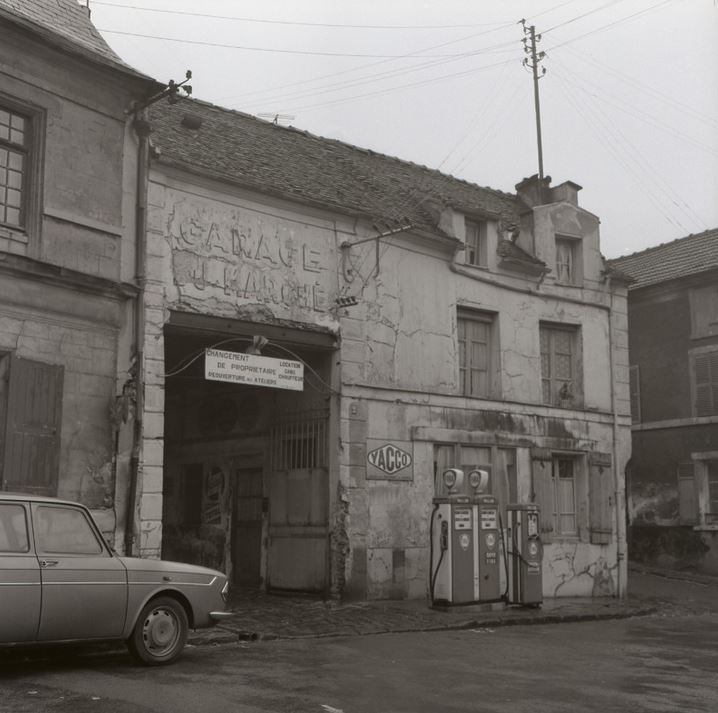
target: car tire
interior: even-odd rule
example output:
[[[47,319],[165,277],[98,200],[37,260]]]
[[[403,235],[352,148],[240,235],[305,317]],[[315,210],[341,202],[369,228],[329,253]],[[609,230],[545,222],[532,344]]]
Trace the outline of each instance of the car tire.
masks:
[[[150,666],[168,664],[178,657],[185,645],[188,634],[188,621],[187,614],[181,603],[170,597],[159,597],[150,601],[141,611],[127,645],[132,656],[141,664]]]

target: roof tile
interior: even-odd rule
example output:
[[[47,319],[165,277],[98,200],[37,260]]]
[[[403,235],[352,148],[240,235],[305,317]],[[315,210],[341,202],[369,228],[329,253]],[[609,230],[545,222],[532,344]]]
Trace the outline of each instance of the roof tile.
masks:
[[[632,290],[718,268],[718,227],[698,234],[694,234],[629,255],[610,260],[609,264],[636,280],[628,289]]]

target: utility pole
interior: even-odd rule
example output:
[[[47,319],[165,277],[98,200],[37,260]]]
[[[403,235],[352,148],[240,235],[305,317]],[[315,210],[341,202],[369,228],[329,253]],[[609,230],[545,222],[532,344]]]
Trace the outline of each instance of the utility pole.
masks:
[[[525,52],[528,56],[523,61],[523,65],[531,68],[533,76],[535,111],[538,152],[539,178],[541,182],[544,177],[542,142],[540,108],[538,81],[540,77],[544,76],[547,68],[543,67],[540,76],[538,71],[540,62],[544,59],[546,53],[542,51],[537,53],[536,49],[536,45],[541,39],[541,35],[535,33],[535,26],[533,25],[527,27],[526,22],[523,18],[520,22],[522,25],[524,33],[523,43]]]

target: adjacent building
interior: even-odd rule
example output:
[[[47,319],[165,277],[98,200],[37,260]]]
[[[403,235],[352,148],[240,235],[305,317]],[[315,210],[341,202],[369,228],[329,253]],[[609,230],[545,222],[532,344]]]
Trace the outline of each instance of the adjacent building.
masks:
[[[718,573],[718,230],[712,229],[611,261],[612,265],[633,278],[628,297],[633,453],[627,473],[631,556],[635,560],[681,567],[690,566],[707,572]]]
[[[150,109],[152,157],[149,183],[146,248],[143,435],[134,546],[143,555],[184,559],[224,568],[238,584],[356,598],[426,597],[429,585],[429,531],[436,476],[448,467],[483,467],[491,472],[489,489],[501,503],[535,502],[541,505],[545,595],[621,595],[625,591],[624,468],[631,452],[625,281],[606,265],[600,253],[598,218],[577,205],[578,185],[526,179],[513,195],[474,185],[420,166],[194,100],[171,106],[159,102]],[[282,387],[273,368],[290,374]]]
[[[117,422],[123,420],[115,398],[129,374],[132,351],[132,318],[137,290],[135,282],[135,216],[138,147],[126,109],[137,100],[157,91],[157,84],[126,65],[111,51],[89,20],[88,11],[73,0],[0,0],[0,311],[0,482],[3,489],[80,499],[91,507],[106,533],[113,534],[124,522],[127,494],[117,487]]]

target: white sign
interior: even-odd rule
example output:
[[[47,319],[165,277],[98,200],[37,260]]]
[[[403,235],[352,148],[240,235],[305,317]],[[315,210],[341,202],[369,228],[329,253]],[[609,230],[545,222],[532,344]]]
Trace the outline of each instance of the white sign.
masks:
[[[256,355],[221,350],[207,349],[205,353],[205,378],[211,380],[302,391],[304,383],[304,366],[301,362],[290,360],[284,360]]]

